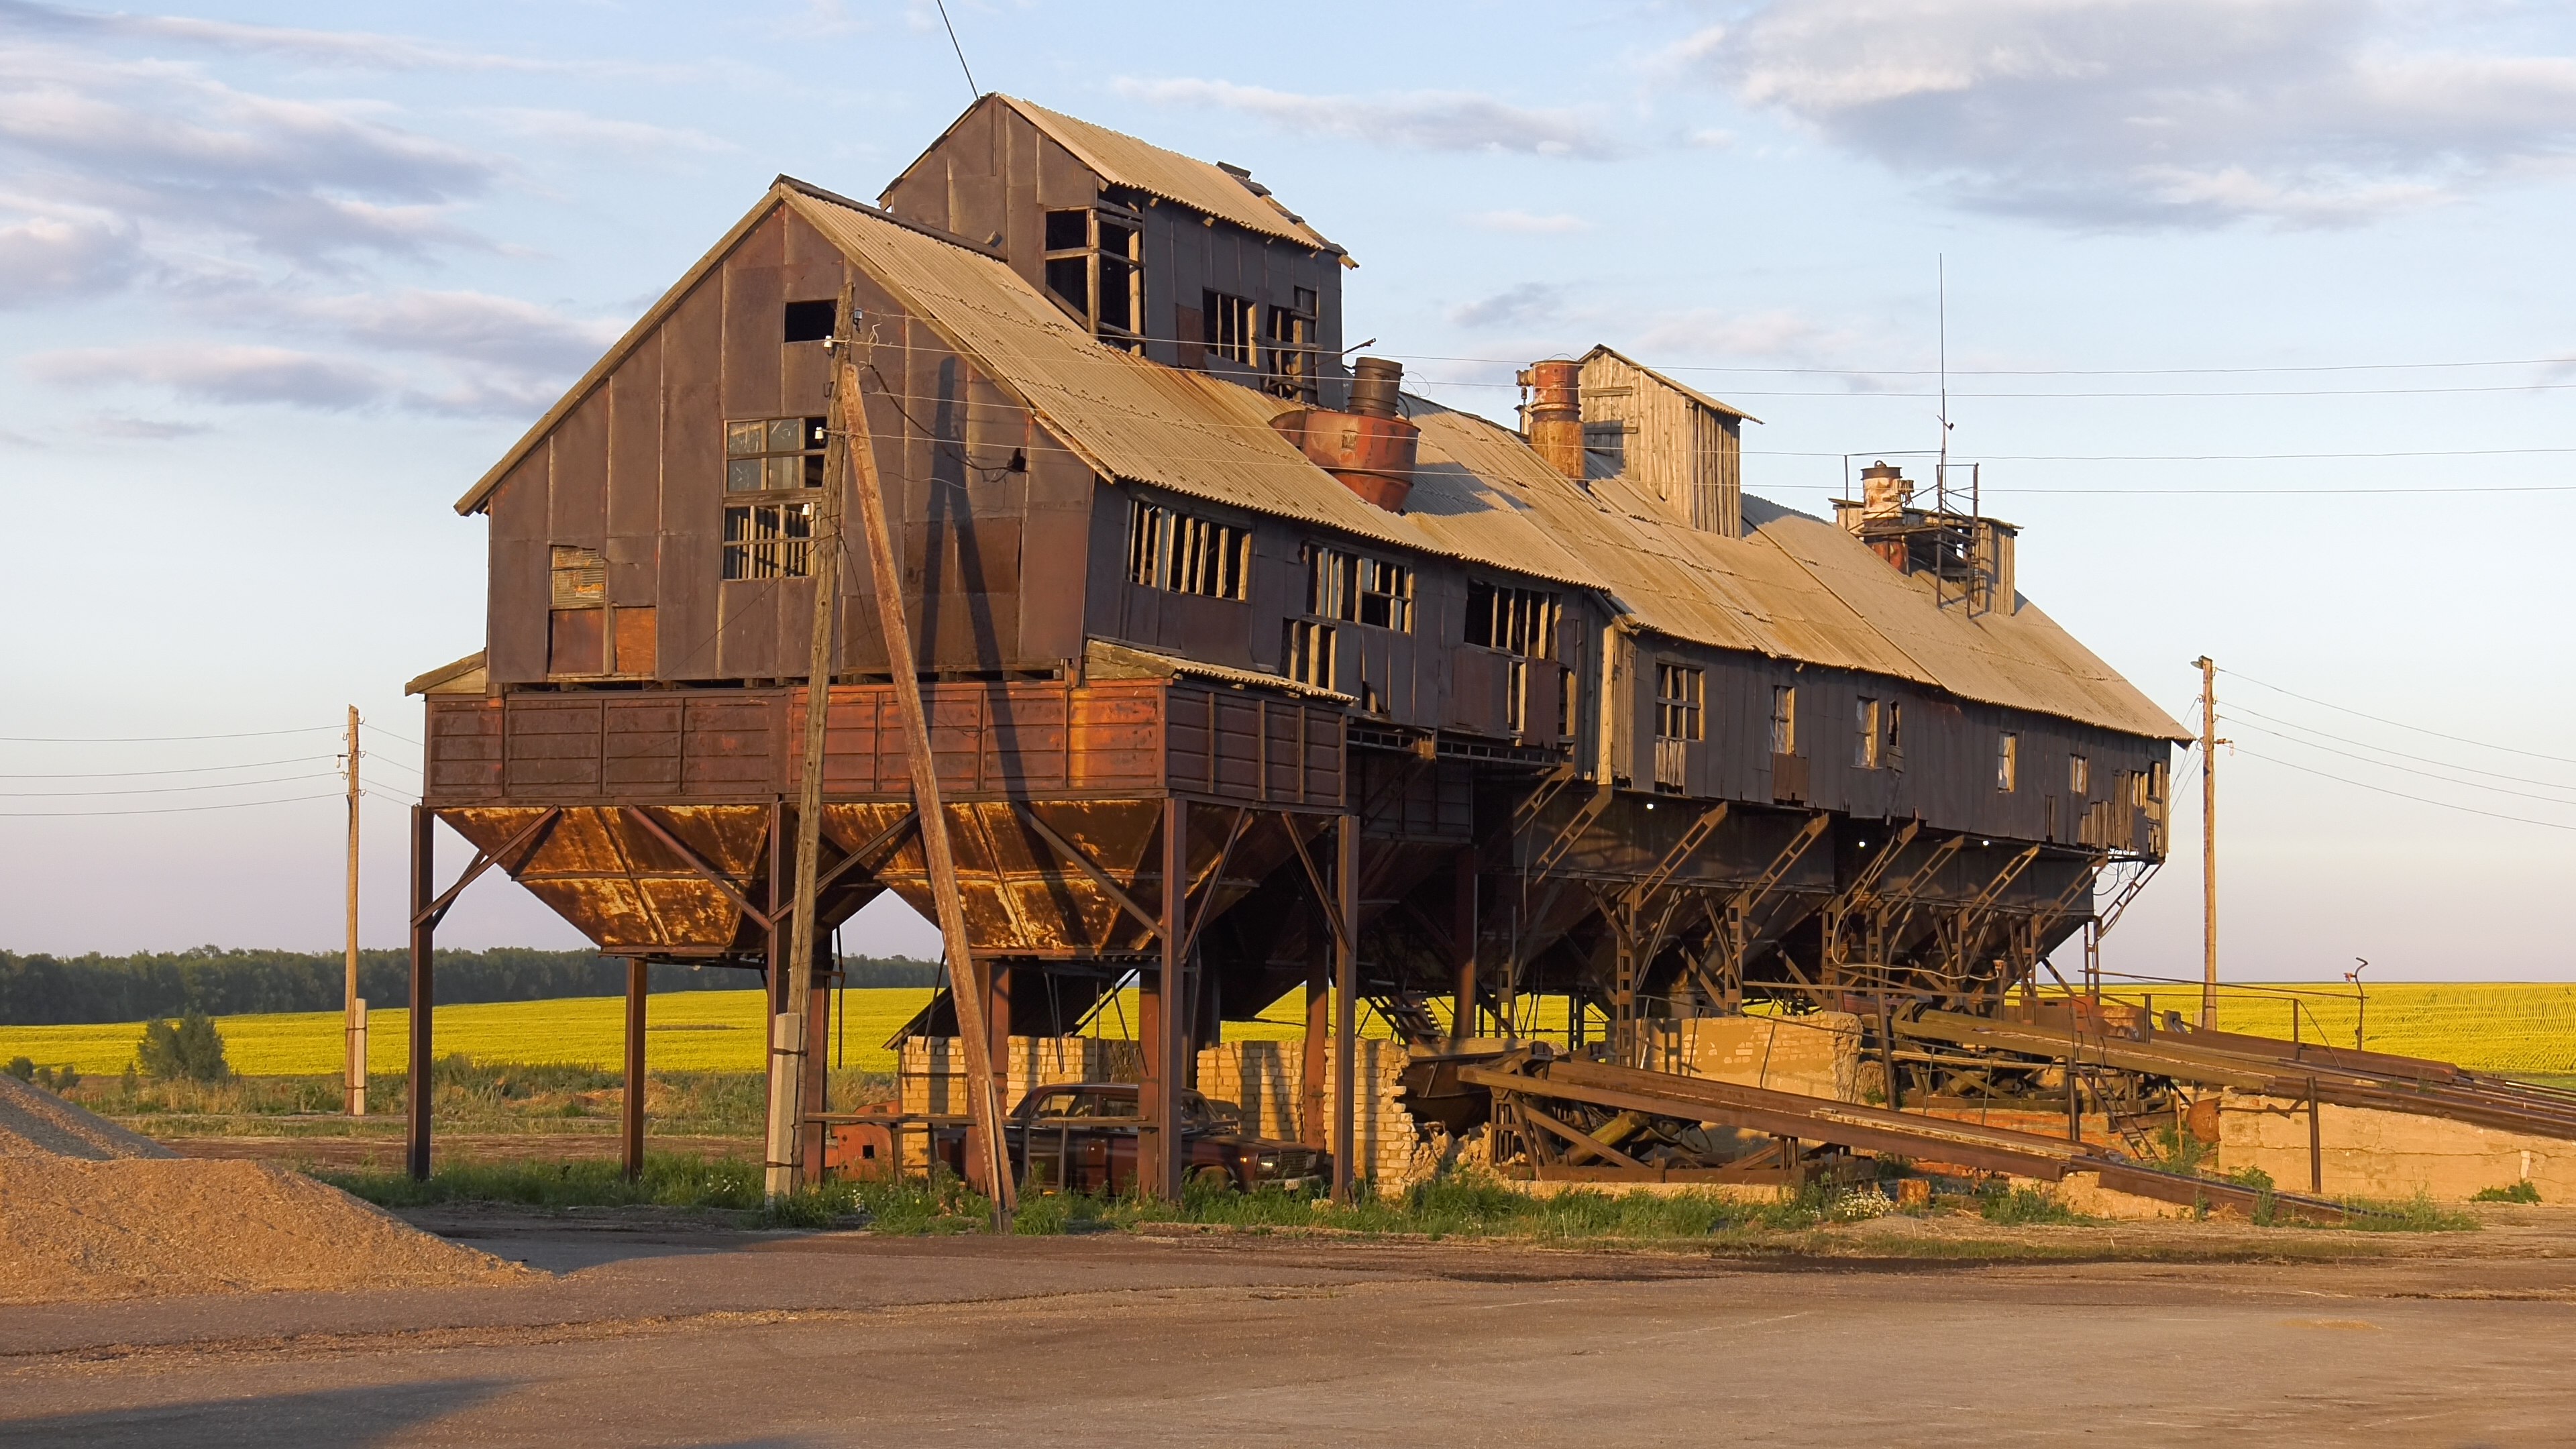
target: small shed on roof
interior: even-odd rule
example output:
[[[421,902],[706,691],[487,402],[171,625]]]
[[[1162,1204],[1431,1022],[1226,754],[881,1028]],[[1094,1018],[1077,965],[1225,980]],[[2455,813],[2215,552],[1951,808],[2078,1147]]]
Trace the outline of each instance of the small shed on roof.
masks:
[[[1587,476],[1598,479],[1618,478],[1657,500],[1675,517],[1692,528],[1729,537],[1741,535],[1741,423],[1760,419],[1643,365],[1606,346],[1595,346],[1582,358],[1580,379]]]

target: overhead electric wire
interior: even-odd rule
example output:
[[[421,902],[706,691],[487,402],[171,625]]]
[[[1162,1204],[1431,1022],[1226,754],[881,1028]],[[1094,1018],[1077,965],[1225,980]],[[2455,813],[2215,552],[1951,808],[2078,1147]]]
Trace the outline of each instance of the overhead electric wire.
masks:
[[[2497,812],[2421,796],[2351,779],[2248,750],[2238,750],[2239,754],[2322,778],[2399,798],[2480,816],[2576,832],[2576,824],[2548,821]]]
[[[2376,767],[2463,787],[2516,796],[2550,804],[2576,807],[2576,798],[2537,794],[2527,791],[2460,779],[2382,760],[2300,739],[2236,718],[2234,724],[2294,745],[2317,750]],[[2222,720],[2229,717],[2222,711]]]
[[[197,791],[248,788],[320,778],[340,778],[339,772],[335,770],[259,780],[223,782],[190,785],[46,792],[0,791],[0,798],[21,799],[65,799],[111,795],[193,792]]]
[[[417,748],[425,748],[422,742],[362,719],[360,723],[363,730],[371,730],[403,743],[409,744]]]
[[[2218,672],[2302,701],[2401,729],[2486,749],[2564,764],[2576,764],[2576,758],[2561,757],[2450,734],[2371,714],[2293,691],[2232,669],[2221,667]]]
[[[268,737],[301,733],[326,732],[338,733],[345,728],[341,724],[277,730],[203,735],[149,737],[0,737],[0,742],[15,743],[63,743],[80,744],[103,743],[156,743]]]
[[[2319,372],[2438,370],[2518,366],[2576,366],[2576,356],[2416,363],[2279,365],[2170,368],[1947,369],[1952,376],[2148,376],[2249,375]],[[1687,365],[1641,362],[1637,365],[1661,372],[1698,372],[1744,374],[1903,376],[1937,377],[1937,370],[1855,367],[1745,366]],[[1452,362],[1525,367],[1529,360],[1450,355],[1387,353],[1381,354],[1399,360]]]
[[[23,812],[15,811],[0,812],[0,818],[41,818],[70,819],[169,813],[190,813],[322,800],[339,800],[345,798],[340,791],[261,801],[237,802],[210,805],[98,811]]]
[[[336,759],[337,755],[318,755],[230,765],[216,765],[140,771],[54,772],[16,774],[0,773],[0,779],[70,779],[131,778],[214,772],[239,769],[267,768],[287,764]]]
[[[2248,717],[2291,730],[2426,764],[2523,783],[2576,791],[2576,784],[2561,785],[2556,782],[2533,780],[2525,776],[2485,770],[2434,757],[2421,756],[2316,729],[2298,722],[2283,720],[2232,702],[2223,709],[2227,715]]]

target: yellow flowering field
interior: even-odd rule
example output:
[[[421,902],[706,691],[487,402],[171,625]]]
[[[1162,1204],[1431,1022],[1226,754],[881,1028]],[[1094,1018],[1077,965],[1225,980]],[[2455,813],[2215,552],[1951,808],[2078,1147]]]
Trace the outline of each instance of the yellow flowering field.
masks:
[[[2379,983],[2369,987],[2366,1044],[2372,1050],[2452,1061],[2473,1069],[2507,1073],[2576,1074],[2576,983]],[[623,1054],[623,1001],[617,997],[443,1006],[437,1010],[436,1049],[495,1062],[554,1063],[615,1068]],[[651,999],[647,1062],[653,1070],[756,1071],[763,1065],[762,992],[746,990],[676,992]],[[339,1069],[341,1020],[337,1012],[225,1017],[218,1021],[234,1071],[251,1076],[334,1074]],[[2294,1002],[2303,1038],[2351,1044],[2356,1004],[2349,990],[2324,985],[2222,987],[2219,1025],[2225,1029],[2288,1039]],[[70,1065],[87,1075],[116,1075],[132,1060],[142,1022],[65,1026],[0,1026],[0,1061],[23,1055],[44,1066]],[[884,988],[841,992],[832,1044],[835,1065],[889,1073],[896,1063],[883,1044],[929,997],[926,988]],[[370,1013],[370,1072],[397,1073],[406,1065],[408,1012],[393,1008]],[[1301,1034],[1302,994],[1292,992],[1262,1012],[1262,1021],[1226,1024],[1227,1039],[1291,1039]],[[2158,1009],[2197,1013],[2197,989],[2179,985],[2111,992],[2133,1001],[2152,994]],[[1132,989],[1099,1015],[1100,1035],[1130,1035],[1138,1019]],[[1548,998],[1540,1031],[1561,1036],[1565,1023],[1562,998]],[[1362,1034],[1388,1036],[1387,1027],[1363,1006]]]
[[[585,997],[526,1002],[463,1004],[436,1008],[434,1040],[439,1054],[463,1053],[483,1061],[616,1067],[624,1060],[624,1003],[621,997]],[[763,992],[755,990],[676,992],[651,998],[648,1017],[648,1069],[659,1071],[758,1071],[763,1067]],[[330,1075],[340,1070],[342,1017],[338,1012],[229,1016],[217,1020],[232,1070],[246,1076]],[[0,1062],[23,1054],[43,1067],[71,1066],[87,1076],[116,1076],[133,1060],[143,1022],[58,1026],[0,1026]],[[929,999],[928,988],[871,988],[840,992],[832,1040],[834,1065],[890,1073],[896,1060],[883,1044]],[[370,1011],[369,1072],[398,1074],[407,1067],[409,1012],[400,1008]],[[1263,1014],[1269,1021],[1227,1024],[1230,1040],[1295,1037],[1301,998],[1294,994]],[[1138,1019],[1133,989],[1101,1014],[1101,1034],[1126,1035]],[[1386,1034],[1363,1008],[1364,1032]]]

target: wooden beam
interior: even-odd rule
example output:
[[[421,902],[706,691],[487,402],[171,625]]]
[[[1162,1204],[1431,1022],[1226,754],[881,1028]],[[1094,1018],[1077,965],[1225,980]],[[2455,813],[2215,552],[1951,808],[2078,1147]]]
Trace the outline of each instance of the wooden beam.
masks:
[[[983,1000],[973,985],[977,979],[901,590],[901,579],[859,379],[851,306],[844,302],[835,341],[835,405],[843,449],[856,466],[857,495],[878,615],[903,727],[914,800],[938,920],[953,979],[969,983],[966,990],[952,992],[967,1069],[967,1101],[974,1139],[997,1227],[1007,1228],[1016,1189],[1010,1172]]]
[[[1629,1169],[1646,1170],[1646,1164],[1619,1151],[1524,1100],[1519,1105],[1519,1110],[1526,1119],[1547,1129],[1578,1149],[1610,1159]],[[1569,1156],[1566,1161],[1571,1165],[1580,1162],[1579,1156]]]

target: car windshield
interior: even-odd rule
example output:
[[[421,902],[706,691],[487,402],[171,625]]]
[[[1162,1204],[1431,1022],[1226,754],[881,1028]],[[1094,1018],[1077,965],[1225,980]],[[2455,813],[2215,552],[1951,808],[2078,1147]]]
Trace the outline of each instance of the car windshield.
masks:
[[[1139,1099],[1135,1094],[1120,1092],[1088,1092],[1080,1094],[1080,1105],[1074,1109],[1074,1115],[1110,1119],[1133,1120],[1139,1116]]]
[[[1023,1115],[1032,1118],[1057,1118],[1075,1115],[1080,1094],[1072,1092],[1053,1092],[1033,1100]]]

